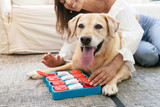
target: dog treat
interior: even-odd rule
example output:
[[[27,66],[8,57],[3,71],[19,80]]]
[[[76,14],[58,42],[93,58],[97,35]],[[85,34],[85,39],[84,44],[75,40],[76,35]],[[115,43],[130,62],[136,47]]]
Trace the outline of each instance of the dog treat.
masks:
[[[50,74],[46,74],[49,76],[56,76],[56,74],[54,73]]]
[[[65,71],[60,71],[62,72],[57,72],[57,74],[58,76],[69,75],[69,72]]]
[[[74,74],[74,78],[82,78],[87,77],[83,74]]]
[[[73,84],[78,83],[80,82],[76,79],[70,79],[65,81],[61,80],[53,81],[52,84],[53,86],[62,85]]]
[[[49,76],[48,79],[48,81],[54,81],[61,80],[61,78],[57,76]]]
[[[88,78],[84,77],[86,78],[80,78],[77,80],[81,83],[83,82],[87,83],[88,82]]]
[[[83,86],[85,88],[89,87],[93,87],[95,86],[88,84],[90,83],[84,83]]]
[[[68,86],[70,91],[72,89],[76,89],[83,88],[83,86],[79,83],[71,85]]]
[[[49,75],[41,71],[37,71],[37,72],[39,75],[47,77]]]
[[[78,83],[80,82],[76,79],[69,79],[71,80],[66,80],[65,83],[67,84],[71,84]]]
[[[69,87],[68,87],[64,85],[58,85],[60,86],[55,86],[54,89],[56,91],[60,91],[69,90]]]
[[[37,71],[38,74],[42,76],[48,77],[49,76],[56,76],[56,74],[54,73],[50,74],[46,74],[46,73],[41,71]]]
[[[62,76],[61,79],[64,80],[69,79],[73,79],[75,77],[72,75],[64,75],[66,76]]]
[[[78,74],[83,73],[79,70],[72,70],[71,69],[70,74]]]
[[[62,80],[57,80],[59,81],[52,81],[52,84],[53,86],[64,85],[66,84],[66,82]]]

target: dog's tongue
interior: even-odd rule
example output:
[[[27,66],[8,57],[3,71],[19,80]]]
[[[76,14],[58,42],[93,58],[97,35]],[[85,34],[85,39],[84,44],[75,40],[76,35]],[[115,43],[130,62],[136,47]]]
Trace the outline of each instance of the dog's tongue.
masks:
[[[82,66],[87,68],[88,67],[91,65],[94,60],[94,48],[90,47],[84,47],[83,50],[81,57],[81,64]]]

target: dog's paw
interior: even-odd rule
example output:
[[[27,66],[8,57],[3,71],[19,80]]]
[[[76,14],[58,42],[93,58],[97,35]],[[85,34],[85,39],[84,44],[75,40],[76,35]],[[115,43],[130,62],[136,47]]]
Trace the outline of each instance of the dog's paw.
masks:
[[[25,75],[32,79],[41,79],[43,77],[36,72],[38,71],[33,71],[28,73]]]
[[[102,92],[104,95],[113,96],[111,95],[116,95],[118,92],[118,88],[116,84],[111,84],[113,85],[106,85],[102,88]]]

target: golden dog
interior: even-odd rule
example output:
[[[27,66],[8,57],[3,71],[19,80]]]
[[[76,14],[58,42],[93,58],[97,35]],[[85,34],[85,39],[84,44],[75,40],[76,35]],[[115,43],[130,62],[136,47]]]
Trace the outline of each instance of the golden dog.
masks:
[[[119,24],[115,19],[111,17],[106,14],[99,14],[94,13],[90,14],[80,14],[69,21],[68,25],[71,32],[71,37],[76,36],[78,40],[76,49],[74,54],[72,58],[72,62],[69,63],[65,65],[53,68],[52,68],[42,71],[46,73],[60,71],[64,70],[79,69],[90,75],[91,74],[99,68],[105,66],[110,63],[117,54],[117,50],[121,50],[121,35],[117,32],[119,25]],[[131,74],[130,69],[127,65],[123,65],[119,71],[113,79],[107,84],[102,88],[102,93],[109,96],[112,95],[116,94],[118,92],[117,83],[122,81],[131,77]],[[41,76],[36,72],[32,72],[28,74],[28,76],[34,79],[40,78]]]

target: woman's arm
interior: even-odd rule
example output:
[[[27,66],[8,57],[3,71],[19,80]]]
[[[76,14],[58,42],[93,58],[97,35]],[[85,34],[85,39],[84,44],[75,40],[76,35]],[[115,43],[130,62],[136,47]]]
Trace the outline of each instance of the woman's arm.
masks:
[[[98,84],[102,86],[103,85],[104,85],[110,81],[114,78],[116,74],[125,63],[125,61],[123,61],[123,56],[121,54],[117,54],[110,64],[106,65],[108,66],[102,67],[100,68],[93,73],[92,74],[89,78],[89,82],[90,80],[91,82],[90,84],[95,86],[99,85]]]

